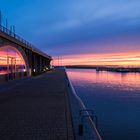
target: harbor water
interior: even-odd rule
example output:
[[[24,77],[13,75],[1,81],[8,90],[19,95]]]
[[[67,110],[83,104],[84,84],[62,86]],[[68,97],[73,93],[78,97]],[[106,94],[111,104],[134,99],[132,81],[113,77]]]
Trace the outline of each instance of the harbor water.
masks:
[[[67,72],[68,76],[72,83],[75,89],[77,94],[81,99],[87,108],[95,110],[94,111],[94,112],[98,117],[98,129],[100,134],[103,139],[104,140],[139,140],[140,138],[140,73],[122,73],[102,71],[98,72],[96,70],[92,69],[67,69]]]

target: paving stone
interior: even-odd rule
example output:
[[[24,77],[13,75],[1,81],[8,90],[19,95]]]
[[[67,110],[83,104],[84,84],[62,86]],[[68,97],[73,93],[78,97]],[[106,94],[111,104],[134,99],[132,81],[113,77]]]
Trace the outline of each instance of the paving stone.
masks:
[[[67,91],[65,85],[65,74],[64,70],[56,70],[36,77],[30,78],[30,80],[25,80],[16,86],[9,88],[10,84],[4,85],[6,90],[7,85],[7,90],[0,91],[0,140],[74,140],[73,131],[70,110],[68,106],[68,98]]]

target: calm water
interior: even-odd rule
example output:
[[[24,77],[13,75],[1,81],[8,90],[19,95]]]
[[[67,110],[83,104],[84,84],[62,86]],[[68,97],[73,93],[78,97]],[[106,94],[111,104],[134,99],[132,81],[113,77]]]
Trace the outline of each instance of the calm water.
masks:
[[[106,71],[98,72],[94,71],[96,70],[76,69],[68,69],[67,72],[70,79],[78,95],[82,100],[86,106],[86,107],[94,110],[96,115],[98,116],[99,122],[99,131],[103,139],[104,140],[140,140],[140,73],[126,73],[104,72]]]

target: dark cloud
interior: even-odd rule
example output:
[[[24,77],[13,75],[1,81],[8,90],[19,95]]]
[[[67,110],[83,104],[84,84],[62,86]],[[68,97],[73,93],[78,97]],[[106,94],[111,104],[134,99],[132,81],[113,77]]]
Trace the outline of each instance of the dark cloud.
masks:
[[[123,42],[121,38],[125,39],[125,36],[129,36],[129,45],[131,40],[133,47],[135,42],[136,41],[139,45],[139,41],[136,40],[140,35],[140,1],[136,0],[131,1],[129,0],[118,1],[110,0],[66,0],[53,0],[49,1],[43,0],[25,0],[21,1],[17,0],[11,1],[13,0],[0,0],[1,5],[3,13],[9,18],[12,24],[16,24],[16,32],[34,44],[41,49],[53,55],[59,55],[75,53],[94,52],[94,51],[99,52],[111,50],[112,46],[116,46],[118,45],[113,45],[112,40],[114,40],[114,43],[117,44],[123,43],[128,44],[126,38]],[[106,42],[106,40],[111,40],[111,45],[105,44],[99,42]],[[117,43],[114,39],[118,37]]]

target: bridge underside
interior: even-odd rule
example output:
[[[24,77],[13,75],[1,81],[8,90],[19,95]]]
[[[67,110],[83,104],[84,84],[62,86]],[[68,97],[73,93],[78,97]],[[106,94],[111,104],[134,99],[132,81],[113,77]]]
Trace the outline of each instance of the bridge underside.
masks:
[[[33,48],[32,48],[28,46],[23,43],[19,42],[14,39],[12,39],[4,38],[0,36],[0,81],[6,81],[10,80],[17,79],[27,76],[36,75],[42,73],[46,71],[50,68],[50,65],[51,57],[44,54],[42,54]],[[1,32],[0,34],[1,36]],[[5,80],[2,80],[3,79]]]

